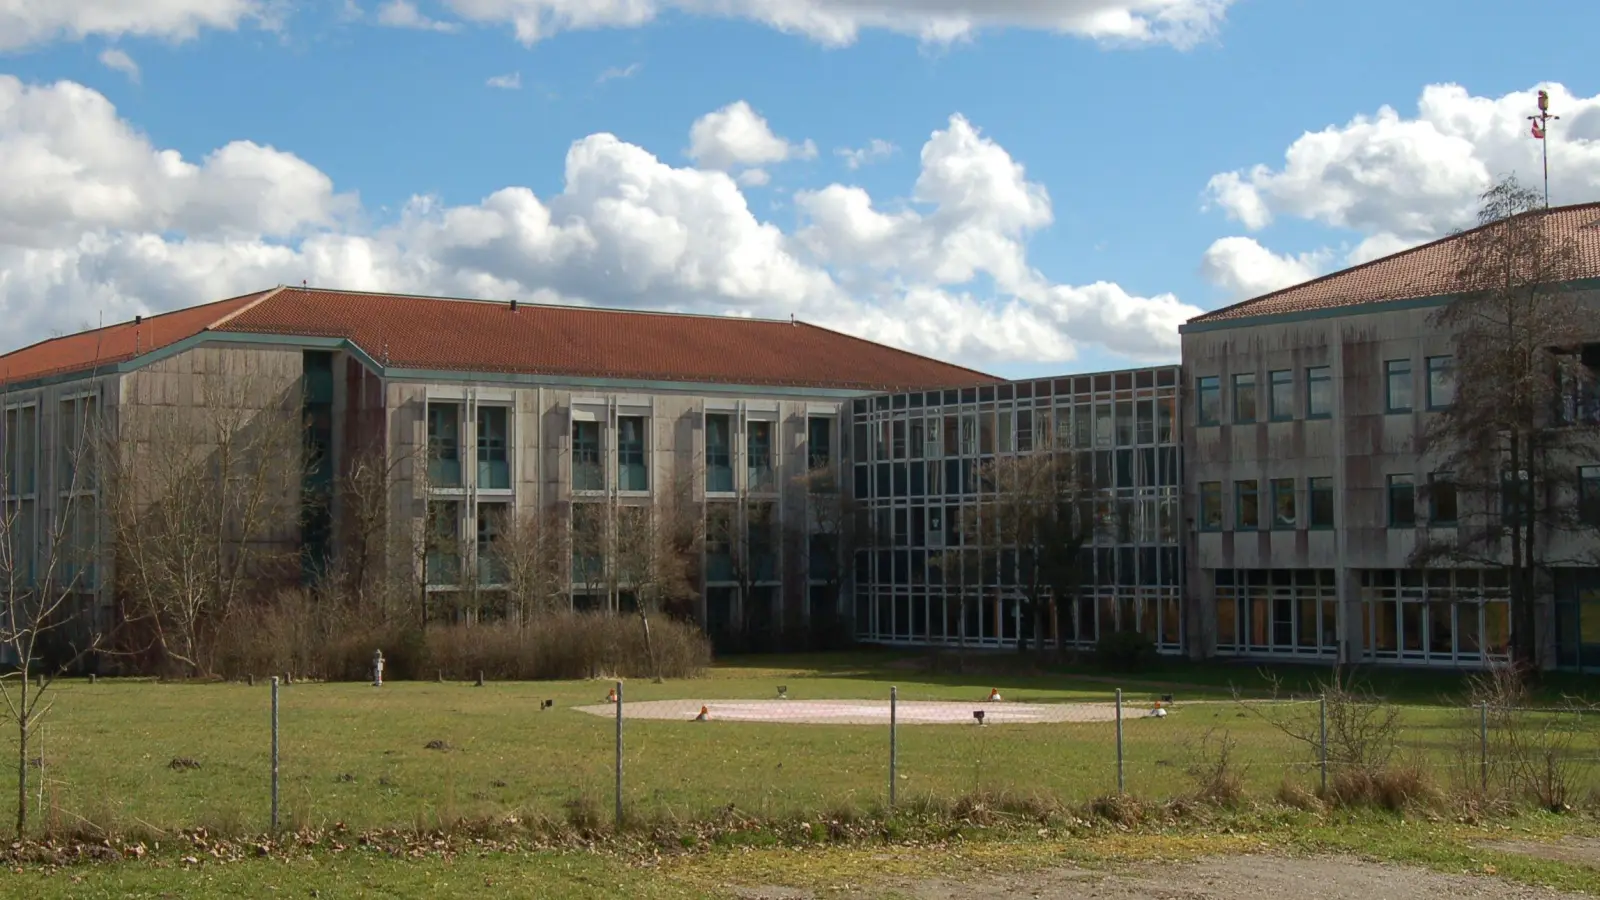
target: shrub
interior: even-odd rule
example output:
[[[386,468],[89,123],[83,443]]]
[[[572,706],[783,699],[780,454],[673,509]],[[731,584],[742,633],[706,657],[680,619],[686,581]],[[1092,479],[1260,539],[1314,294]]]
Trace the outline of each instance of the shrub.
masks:
[[[1097,662],[1108,669],[1120,672],[1139,672],[1152,667],[1158,660],[1154,642],[1150,637],[1136,630],[1124,630],[1106,634],[1099,639],[1096,648]]]
[[[217,672],[227,677],[286,672],[313,679],[354,681],[369,679],[373,652],[383,650],[386,677],[398,680],[433,677],[437,672],[465,680],[479,673],[501,680],[578,679],[601,675],[644,678],[653,675],[639,618],[601,613],[563,612],[543,615],[521,624],[509,621],[419,626],[408,619],[386,619],[377,611],[292,592],[235,613],[217,631],[214,648]],[[659,675],[673,678],[692,677],[710,664],[710,649],[704,635],[692,624],[657,616],[651,622],[651,637]]]

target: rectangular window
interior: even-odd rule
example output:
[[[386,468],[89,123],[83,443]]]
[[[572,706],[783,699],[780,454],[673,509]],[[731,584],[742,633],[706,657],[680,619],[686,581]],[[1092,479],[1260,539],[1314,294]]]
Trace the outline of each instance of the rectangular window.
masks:
[[[1310,477],[1308,481],[1309,528],[1332,528],[1334,524],[1334,500],[1333,479],[1329,477]]]
[[[773,441],[774,423],[769,421],[752,421],[747,422],[747,486],[750,491],[770,492],[776,489],[773,464]],[[898,456],[904,456],[903,439],[901,439]],[[903,422],[897,422],[901,428],[903,432]]]
[[[832,440],[833,418],[811,417],[807,423],[807,438],[808,468],[813,469],[826,468],[830,466],[832,461]]]
[[[459,531],[460,504],[456,501],[430,500],[427,505],[427,520],[426,527],[427,545],[425,549],[426,583],[432,585],[457,585],[460,580],[460,554]]]
[[[1501,502],[1501,513],[1504,520],[1528,522],[1534,511],[1532,484],[1527,470],[1516,472],[1505,469],[1502,473]]]
[[[499,542],[505,526],[505,518],[508,514],[509,503],[485,503],[477,505],[477,554],[478,584],[483,585],[501,585],[506,583],[507,576]]]
[[[605,489],[604,467],[601,450],[600,423],[596,421],[574,421],[572,444],[572,489],[582,491],[596,491]]]
[[[460,405],[456,403],[432,402],[427,405],[427,423],[429,462],[429,481],[433,487],[456,487],[461,485],[460,432]]]
[[[1032,410],[1018,410],[1016,414],[1016,447],[1018,452],[1025,453],[1032,452],[1034,445]]]
[[[1387,476],[1387,490],[1389,521],[1390,527],[1412,527],[1416,524],[1415,505],[1415,481],[1414,476],[1407,474]]]
[[[505,490],[511,488],[508,455],[508,408],[501,406],[480,406],[477,410],[477,436],[478,482],[480,488]]]
[[[647,457],[646,418],[642,416],[619,416],[617,442],[619,489],[625,491],[648,491],[649,485]]]
[[[1220,423],[1221,407],[1220,378],[1215,375],[1197,378],[1197,414],[1198,424],[1204,426],[1216,425]]]
[[[1452,472],[1434,472],[1429,475],[1429,524],[1435,526],[1454,526],[1458,521],[1457,488]]]
[[[1413,390],[1412,369],[1410,360],[1391,360],[1385,362],[1386,410],[1390,413],[1410,412],[1413,408]]]
[[[734,491],[732,465],[730,416],[726,414],[708,414],[705,419],[706,473],[708,492],[729,493]]]
[[[1307,367],[1307,418],[1328,418],[1332,415],[1333,396],[1331,367],[1325,366]]]
[[[764,582],[776,580],[777,574],[776,545],[774,539],[774,503],[752,503],[747,509],[747,535],[746,544],[751,580]]]
[[[1292,370],[1278,370],[1269,372],[1269,412],[1271,419],[1276,421],[1289,420],[1294,417],[1294,387]]]
[[[572,559],[572,582],[593,588],[599,586],[604,580],[604,563],[609,537],[604,505],[599,503],[574,503],[571,508],[571,528],[569,540]]]
[[[1600,526],[1600,465],[1579,466],[1579,513],[1582,523],[1593,526]]]
[[[1251,480],[1236,481],[1236,530],[1258,529],[1260,525],[1258,487],[1258,481]]]
[[[1427,403],[1430,410],[1445,409],[1453,403],[1455,391],[1455,376],[1452,356],[1435,356],[1426,358],[1427,381]]]
[[[1273,527],[1279,529],[1293,529],[1297,524],[1295,479],[1272,479],[1271,486],[1273,509]]]
[[[1256,380],[1254,373],[1233,375],[1234,423],[1239,424],[1248,424],[1257,421]]]
[[[1199,526],[1201,531],[1220,531],[1223,527],[1222,498],[1222,486],[1220,482],[1207,482],[1199,484],[1200,511],[1200,521]]]

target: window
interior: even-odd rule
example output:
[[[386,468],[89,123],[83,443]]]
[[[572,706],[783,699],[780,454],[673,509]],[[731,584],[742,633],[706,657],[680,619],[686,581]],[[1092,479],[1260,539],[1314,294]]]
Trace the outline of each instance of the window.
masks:
[[[812,417],[807,420],[807,442],[808,464],[809,469],[828,468],[832,461],[832,433],[834,420],[830,418]]]
[[[1334,524],[1334,500],[1333,479],[1329,477],[1313,477],[1308,479],[1309,528],[1332,528]]]
[[[1197,416],[1199,425],[1206,426],[1219,424],[1221,412],[1220,379],[1216,375],[1197,378]]]
[[[1582,522],[1589,525],[1600,525],[1600,465],[1579,466],[1579,515]]]
[[[767,492],[775,491],[775,482],[773,468],[773,437],[774,423],[769,421],[748,421],[747,426],[747,485],[749,490]],[[897,457],[903,457],[903,440],[898,440]],[[903,421],[895,424],[903,427]]]
[[[729,414],[708,414],[705,419],[706,469],[706,491],[711,492],[730,493],[734,490],[731,454],[731,424]]]
[[[460,434],[460,404],[436,402],[427,405],[427,427],[429,447],[429,480],[433,487],[456,487],[461,485]]]
[[[1501,505],[1502,517],[1507,520],[1520,520],[1526,523],[1534,512],[1532,485],[1527,469],[1516,472],[1507,470],[1502,472]]]
[[[1233,375],[1234,422],[1238,424],[1248,424],[1257,421],[1256,380],[1254,373]]]
[[[432,500],[427,503],[426,542],[425,552],[426,582],[431,585],[454,585],[460,582],[459,505],[457,501]]]
[[[573,426],[572,457],[572,490],[592,491],[605,490],[605,481],[600,439],[600,423],[596,421],[574,421]]]
[[[572,583],[596,588],[604,579],[604,564],[606,547],[609,542],[604,504],[598,503],[574,503],[571,508],[571,527],[569,540],[572,558]]]
[[[508,408],[501,406],[480,406],[477,411],[477,436],[478,482],[480,488],[505,490],[511,488],[507,448],[508,444],[507,438]]]
[[[1269,372],[1269,415],[1273,421],[1291,420],[1294,416],[1294,387],[1292,370],[1278,370]]]
[[[1452,356],[1436,356],[1426,358],[1427,379],[1427,405],[1430,410],[1445,409],[1453,403],[1455,391],[1455,376]]]
[[[1307,367],[1307,418],[1331,418],[1333,397],[1331,367],[1325,366]]]
[[[62,493],[91,490],[95,487],[93,466],[89,465],[94,448],[95,400],[92,396],[61,401],[59,417],[60,434],[58,445],[60,461],[57,476],[57,490]]]
[[[1200,495],[1200,517],[1199,528],[1203,531],[1220,531],[1223,527],[1222,500],[1221,482],[1206,482],[1199,485]]]
[[[755,581],[772,581],[777,579],[776,545],[774,539],[774,503],[753,503],[748,507],[746,520],[748,561],[751,579]]]
[[[1411,527],[1416,524],[1415,505],[1415,477],[1408,474],[1387,476],[1387,491],[1389,522],[1390,527]]]
[[[509,503],[484,503],[477,506],[477,554],[478,584],[483,585],[501,585],[507,583],[507,575],[499,544],[505,525],[505,520],[509,510]]]
[[[649,491],[649,476],[647,463],[646,430],[646,418],[642,416],[619,416],[617,441],[619,489],[625,491]]]
[[[1273,508],[1273,528],[1292,529],[1297,525],[1295,486],[1294,479],[1272,479],[1271,485]]]
[[[1410,412],[1413,408],[1413,390],[1411,360],[1391,360],[1385,362],[1386,408],[1388,413]]]
[[[1429,475],[1429,524],[1435,526],[1452,526],[1457,523],[1458,515],[1457,487],[1452,472],[1434,472]]]
[[[1258,486],[1257,480],[1236,481],[1236,518],[1235,527],[1238,530],[1255,529],[1260,528]]]

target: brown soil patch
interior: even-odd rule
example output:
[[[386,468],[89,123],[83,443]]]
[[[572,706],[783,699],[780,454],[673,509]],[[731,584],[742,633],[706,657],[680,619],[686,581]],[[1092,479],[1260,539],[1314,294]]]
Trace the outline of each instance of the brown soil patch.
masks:
[[[1479,844],[1482,849],[1521,854],[1556,861],[1596,868],[1600,868],[1600,839],[1579,837],[1567,837],[1558,841],[1548,842],[1517,840],[1491,842]]]

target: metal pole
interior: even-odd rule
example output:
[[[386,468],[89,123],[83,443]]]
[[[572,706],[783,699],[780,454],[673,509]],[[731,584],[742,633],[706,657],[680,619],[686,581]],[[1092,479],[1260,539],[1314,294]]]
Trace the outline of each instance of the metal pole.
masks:
[[[891,809],[896,805],[897,755],[897,687],[891,686],[889,717],[889,744],[890,748],[889,757],[889,805]]]
[[[271,828],[276,833],[279,823],[279,678],[273,675],[271,683]]]
[[[1320,764],[1321,789],[1323,797],[1327,797],[1328,785],[1328,759],[1326,694],[1320,698],[1319,710],[1320,752],[1319,760]]]
[[[1486,796],[1488,789],[1489,766],[1487,741],[1488,723],[1488,701],[1482,701],[1480,708],[1480,755],[1481,789]]]
[[[1125,793],[1124,751],[1123,742],[1123,732],[1122,689],[1118,688],[1116,692],[1116,743],[1117,765],[1117,776],[1118,794]]]
[[[623,821],[623,683],[619,681],[615,685],[616,695],[616,729],[615,750],[616,754],[615,769],[615,819],[617,830],[621,829]]]

